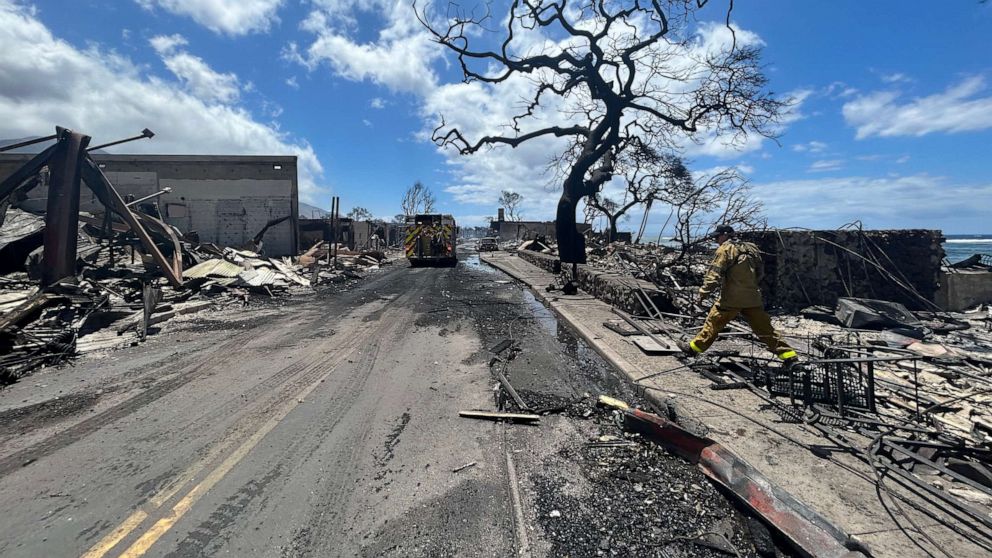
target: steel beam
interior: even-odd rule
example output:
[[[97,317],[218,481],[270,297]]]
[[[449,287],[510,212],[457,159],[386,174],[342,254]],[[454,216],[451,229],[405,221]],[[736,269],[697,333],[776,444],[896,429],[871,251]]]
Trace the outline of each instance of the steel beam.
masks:
[[[80,197],[80,173],[82,160],[91,137],[59,127],[57,128],[58,142],[49,162],[51,174],[47,197],[47,207],[45,219],[43,263],[41,273],[41,286],[51,285],[65,277],[75,277]]]
[[[97,196],[105,207],[121,216],[141,242],[144,249],[150,253],[155,262],[162,270],[171,285],[178,288],[183,286],[180,254],[175,255],[173,262],[169,262],[158,248],[147,231],[141,224],[138,217],[127,206],[123,199],[90,156],[85,156],[82,168],[82,173],[87,185]]]

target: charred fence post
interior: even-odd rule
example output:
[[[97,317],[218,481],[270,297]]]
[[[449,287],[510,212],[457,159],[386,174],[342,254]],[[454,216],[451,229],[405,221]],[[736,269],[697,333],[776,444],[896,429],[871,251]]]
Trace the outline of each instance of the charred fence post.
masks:
[[[51,172],[51,179],[48,192],[42,272],[42,286],[51,285],[64,277],[75,276],[80,197],[81,171],[82,162],[90,137],[62,128],[57,128],[58,143],[49,161]]]

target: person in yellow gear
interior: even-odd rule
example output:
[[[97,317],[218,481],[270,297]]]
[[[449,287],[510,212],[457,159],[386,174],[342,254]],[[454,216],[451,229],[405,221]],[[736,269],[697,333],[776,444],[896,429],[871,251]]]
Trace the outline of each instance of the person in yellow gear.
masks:
[[[715,229],[714,236],[718,245],[714,260],[705,276],[698,298],[700,305],[719,285],[721,289],[720,299],[713,304],[701,330],[690,343],[679,342],[680,348],[689,355],[698,355],[707,350],[730,321],[738,315],[743,315],[753,331],[769,350],[790,366],[799,361],[796,352],[773,328],[769,315],[765,312],[759,285],[763,272],[763,265],[758,247],[753,244],[736,239],[734,229],[728,225],[720,225]]]

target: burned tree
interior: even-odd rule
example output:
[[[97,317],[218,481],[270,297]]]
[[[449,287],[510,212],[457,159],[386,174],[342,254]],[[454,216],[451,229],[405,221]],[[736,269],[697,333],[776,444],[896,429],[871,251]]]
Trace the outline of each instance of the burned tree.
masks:
[[[675,221],[673,238],[680,247],[680,252],[674,261],[680,261],[694,248],[707,241],[712,230],[719,224],[728,224],[739,230],[753,230],[766,228],[767,223],[763,215],[762,204],[751,196],[748,182],[733,167],[691,180],[673,181],[658,198],[671,206]]]
[[[401,202],[401,207],[405,215],[414,215],[418,213],[430,213],[434,211],[436,199],[430,188],[417,181],[412,186],[407,189]]]
[[[576,207],[581,198],[593,195],[614,175],[616,150],[623,138],[638,137],[642,143],[662,151],[711,136],[740,140],[752,133],[771,136],[783,103],[764,90],[767,81],[759,66],[759,47],[739,44],[735,37],[727,46],[707,44],[698,39],[696,16],[709,2],[702,0],[586,2],[566,6],[568,1],[514,0],[495,49],[472,46],[484,43],[494,15],[487,8],[481,13],[451,4],[443,17],[419,8],[418,17],[437,42],[456,54],[465,82],[478,82],[495,87],[517,78],[529,79],[531,95],[510,122],[506,122],[506,132],[469,139],[457,125],[449,126],[443,119],[432,135],[436,144],[453,147],[466,156],[498,145],[514,147],[539,138],[565,138],[571,140],[571,148],[557,160],[568,163],[562,170],[562,192],[557,209],[557,231],[562,262],[585,262],[583,240],[574,227]],[[729,25],[733,1],[718,15]]]
[[[355,221],[369,221],[374,220],[374,216],[371,211],[365,208],[360,206],[356,206],[346,214],[346,217],[351,219]]]
[[[617,223],[634,207],[644,204],[647,212],[653,202],[663,198],[664,191],[678,189],[679,185],[690,175],[680,157],[673,155],[662,155],[650,147],[640,143],[637,138],[633,138],[631,147],[626,147],[626,142],[621,142],[616,150],[620,154],[616,157],[615,175],[623,180],[624,187],[623,198],[619,201],[597,192],[586,198],[587,210],[604,214],[608,222],[608,242],[614,242],[617,238]]]
[[[508,190],[503,190],[498,201],[499,206],[505,209],[507,218],[511,221],[519,221],[521,217],[518,211],[518,208],[523,198],[521,194]]]

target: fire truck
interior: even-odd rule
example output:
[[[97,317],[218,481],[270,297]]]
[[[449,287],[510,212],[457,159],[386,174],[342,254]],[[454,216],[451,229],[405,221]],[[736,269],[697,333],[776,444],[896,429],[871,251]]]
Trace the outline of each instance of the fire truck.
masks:
[[[406,256],[413,267],[430,265],[453,266],[457,263],[456,247],[457,243],[457,228],[453,216],[446,214],[419,214],[406,217],[406,235],[404,245]]]

